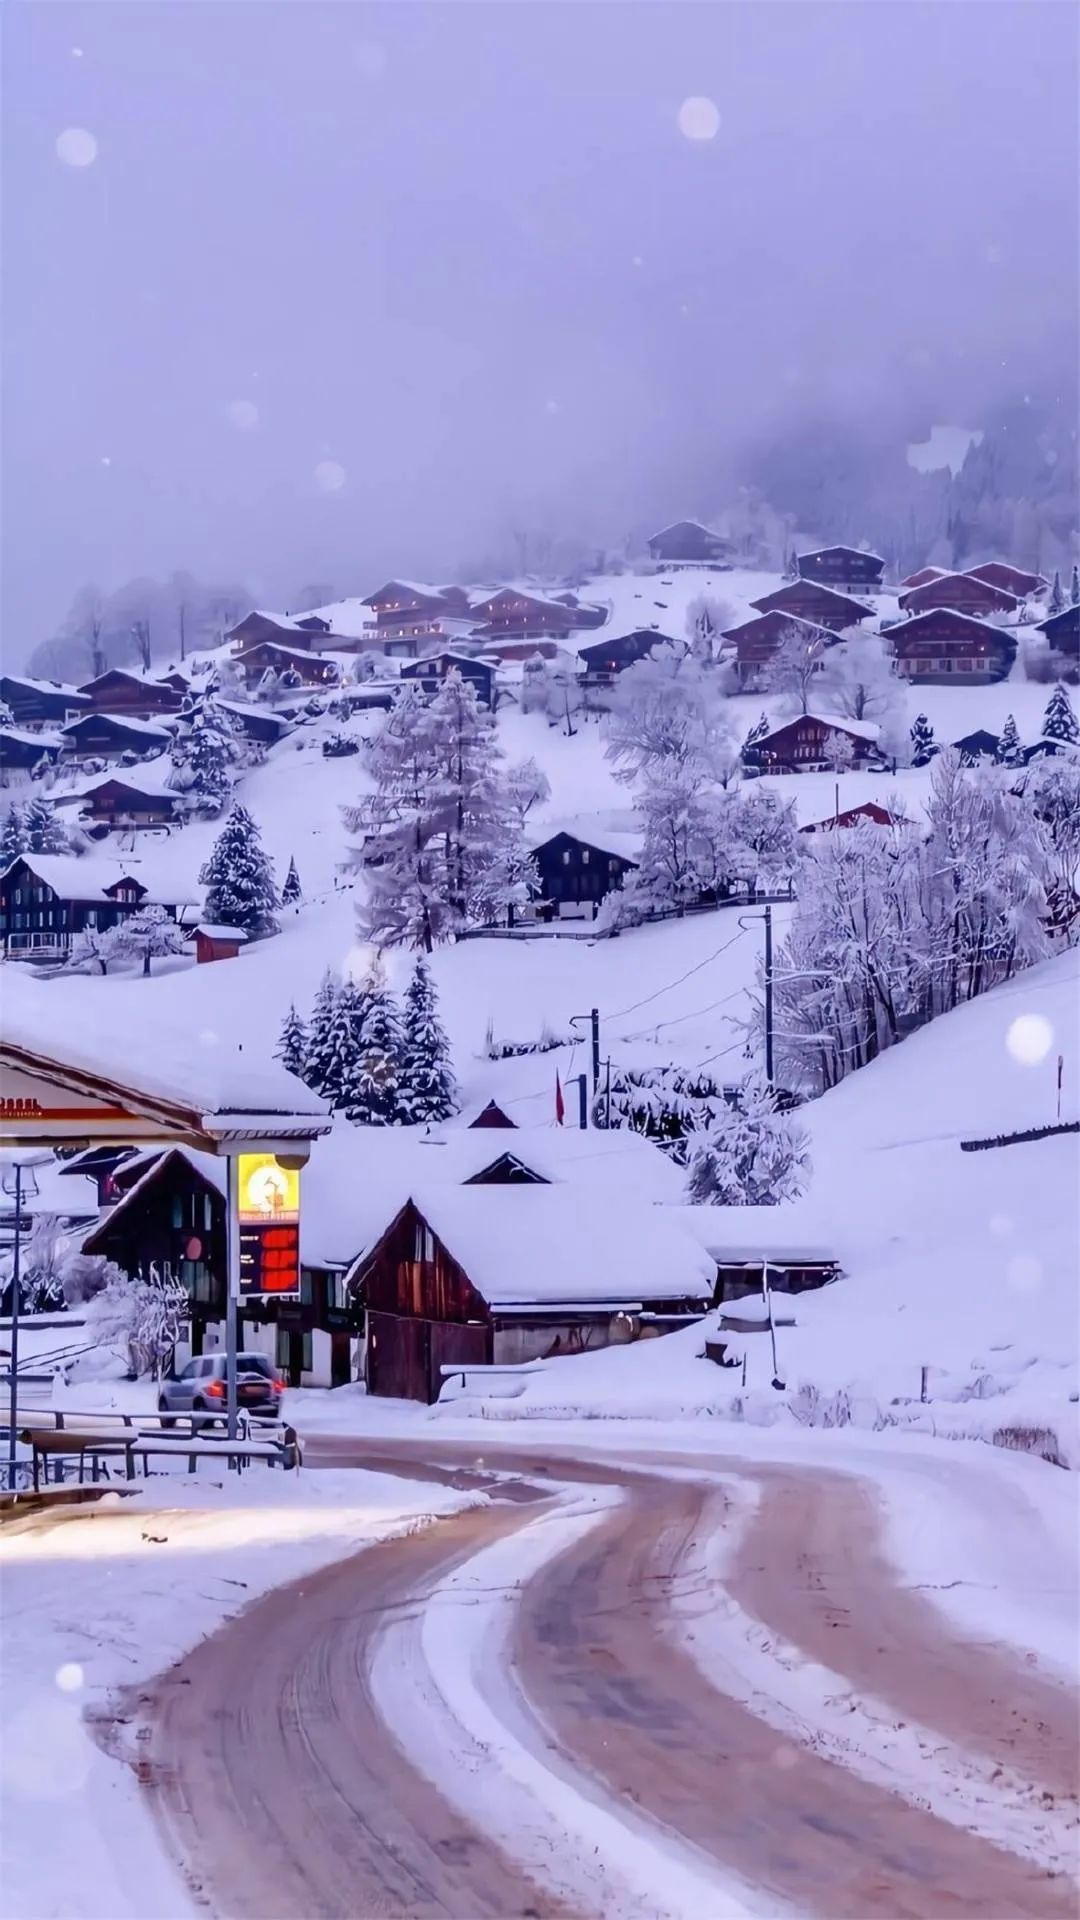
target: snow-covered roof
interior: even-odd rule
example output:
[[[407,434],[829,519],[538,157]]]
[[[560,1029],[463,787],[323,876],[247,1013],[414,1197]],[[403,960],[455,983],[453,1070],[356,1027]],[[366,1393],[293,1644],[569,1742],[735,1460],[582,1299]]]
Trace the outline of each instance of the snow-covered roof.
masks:
[[[800,564],[803,560],[819,560],[833,554],[842,554],[873,561],[879,566],[884,567],[884,559],[868,549],[858,548],[842,543],[837,543],[823,547],[810,549],[796,555],[797,560]]]
[[[224,924],[199,921],[194,930],[211,939],[242,944],[247,942],[249,936],[245,930]]]
[[[772,611],[766,603],[784,593],[811,591],[817,595],[825,595],[838,602],[848,606],[854,606],[868,614],[873,613],[874,609],[850,594],[838,590],[818,581],[801,579],[796,581],[786,581],[757,600],[749,602],[751,606],[763,611]]]
[[[688,528],[694,529],[723,544],[729,544],[726,538],[697,520],[683,518],[665,526],[649,537],[649,545],[671,533],[681,531]]]
[[[1000,643],[1003,631],[991,621],[984,620],[955,608],[933,608],[917,612],[889,627],[888,634],[890,641],[904,640],[907,636],[918,633],[924,624],[938,624],[947,621],[953,628],[963,632],[974,631],[984,636],[993,638]]]
[[[143,761],[132,767],[115,767],[104,773],[96,775],[79,787],[79,796],[85,798],[108,785],[121,785],[147,797],[158,798],[167,796],[178,800],[179,794],[172,789],[170,783],[174,770],[170,757],[165,753],[154,759]]]
[[[72,684],[55,681],[38,679],[4,672],[2,678],[5,683],[39,694],[62,695],[77,702],[89,700],[89,696],[83,693],[81,689]]]
[[[781,720],[764,735],[754,742],[754,746],[761,746],[767,741],[795,726],[804,718],[812,720],[830,729],[872,742],[878,739],[881,729],[875,724],[810,709],[805,715],[795,715]]]
[[[641,828],[629,821],[626,825],[609,826],[604,818],[579,815],[526,823],[526,839],[531,851],[545,845],[560,834],[565,834],[602,851],[634,863],[640,860],[643,836]]]
[[[161,888],[141,863],[136,872],[120,861],[94,856],[24,854],[16,855],[47,886],[53,889],[61,898],[82,902],[103,902],[110,899],[107,889],[124,880],[133,880],[146,889],[145,903],[175,905],[188,901],[191,897],[184,888]],[[12,861],[5,870],[9,872]]]
[[[720,1206],[686,1205],[669,1210],[719,1265],[753,1264],[762,1260],[791,1265],[828,1263],[837,1259],[837,1247],[824,1227],[819,1214],[812,1206],[797,1203],[773,1206]]]
[[[59,751],[64,743],[59,734],[44,730],[40,731],[25,730],[10,724],[0,726],[0,737],[19,744],[38,747],[41,751],[48,750]]]
[[[94,711],[81,716],[77,719],[66,724],[62,730],[65,735],[74,734],[88,725],[105,720],[124,730],[156,740],[162,740],[168,737],[170,729],[164,720],[151,722],[134,716],[103,711]]]
[[[302,619],[317,619],[327,622],[332,635],[345,638],[373,637],[377,631],[375,623],[371,620],[367,603],[355,596],[309,610],[286,624],[298,626]],[[312,635],[316,640],[326,637],[316,634]],[[302,629],[310,634],[311,629]]]
[[[578,1188],[530,1186],[490,1187],[439,1186],[419,1189],[410,1196],[429,1226],[492,1308],[532,1302],[619,1305],[690,1296],[704,1302],[712,1296],[715,1274],[713,1259],[669,1209],[626,1198],[624,1193],[595,1193]]]

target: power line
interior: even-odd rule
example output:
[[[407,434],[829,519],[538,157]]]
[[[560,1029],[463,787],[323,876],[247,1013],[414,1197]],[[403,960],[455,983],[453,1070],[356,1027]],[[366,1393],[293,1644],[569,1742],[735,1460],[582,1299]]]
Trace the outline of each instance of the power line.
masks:
[[[742,938],[747,929],[743,928],[730,939],[680,976],[657,989],[652,993],[628,1007],[604,1016],[609,1021],[624,1017],[652,1003],[702,970]]]

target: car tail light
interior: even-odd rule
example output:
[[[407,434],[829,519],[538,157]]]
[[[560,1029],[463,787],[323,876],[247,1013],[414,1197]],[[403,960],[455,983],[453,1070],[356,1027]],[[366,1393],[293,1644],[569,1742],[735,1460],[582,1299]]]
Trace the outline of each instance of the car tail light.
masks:
[[[282,1392],[286,1391],[287,1383],[283,1377],[275,1376],[273,1384],[277,1391]]]
[[[224,1383],[215,1379],[208,1382],[205,1389],[206,1394],[211,1397],[217,1398],[224,1397],[225,1389]]]

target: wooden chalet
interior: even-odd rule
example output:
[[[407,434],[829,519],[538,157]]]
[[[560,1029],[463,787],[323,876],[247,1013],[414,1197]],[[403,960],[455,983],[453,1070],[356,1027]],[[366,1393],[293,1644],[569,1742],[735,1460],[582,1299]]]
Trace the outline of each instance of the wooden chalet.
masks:
[[[434,695],[451,672],[457,672],[463,680],[473,686],[480,705],[493,709],[496,703],[496,670],[494,664],[488,660],[449,650],[431,656],[407,662],[400,669],[400,679],[403,684],[418,683],[429,697]]]
[[[314,652],[307,652],[291,643],[287,645],[272,640],[259,640],[235,655],[235,663],[242,673],[249,688],[257,686],[268,670],[280,677],[295,677],[299,688],[324,689],[336,685],[340,677],[337,665]]]
[[[234,643],[237,651],[242,651],[263,641],[269,641],[300,650],[307,650],[317,646],[331,631],[330,622],[318,615],[310,614],[295,618],[286,614],[254,610],[228,630],[225,636],[226,641]]]
[[[93,711],[66,725],[62,731],[65,756],[72,759],[117,759],[126,754],[145,756],[160,753],[168,746],[172,737],[171,728],[140,719],[132,715]]]
[[[1015,613],[1019,604],[1017,596],[969,574],[948,573],[899,594],[899,607],[912,614],[935,610],[951,610],[977,618],[985,618],[996,613]]]
[[[935,566],[924,566],[906,576],[899,584],[899,592],[905,592],[944,577],[949,570]]]
[[[169,1274],[184,1286],[190,1301],[188,1336],[175,1358],[177,1368],[193,1355],[223,1348],[225,1337],[226,1230],[223,1163],[191,1149],[138,1154],[116,1167],[110,1179],[117,1195],[114,1205],[83,1241],[83,1251],[113,1259],[129,1277]],[[353,1346],[362,1321],[347,1294],[343,1276],[327,1268],[307,1266],[301,1246],[300,1299],[239,1304],[240,1348],[262,1351],[275,1361],[290,1385],[337,1386],[351,1379]]]
[[[78,932],[88,929],[106,930],[145,905],[162,905],[170,918],[178,919],[180,907],[189,904],[181,894],[168,898],[113,860],[67,855],[20,854],[0,876],[0,938],[6,955],[47,957],[66,954]]]
[[[778,774],[828,770],[833,764],[828,750],[831,737],[839,735],[850,740],[852,768],[879,761],[877,745],[878,728],[870,724],[839,717],[805,714],[783,723],[759,738],[743,752],[747,765],[763,773]]]
[[[146,719],[174,714],[180,711],[188,682],[179,687],[134,670],[111,668],[81,686],[79,691],[86,695],[90,711],[127,718]]]
[[[15,727],[26,730],[58,727],[77,717],[91,705],[89,696],[78,688],[57,682],[44,681],[6,674],[0,677],[0,700],[10,708]]]
[[[990,561],[965,570],[968,576],[1005,591],[1020,600],[1038,595],[1046,591],[1049,582],[1041,575],[1002,561]]]
[[[538,918],[594,918],[604,897],[620,886],[637,865],[638,837],[628,833],[606,835],[597,829],[594,839],[586,839],[574,833],[560,830],[535,843],[530,850],[540,884],[536,908]]]
[[[798,830],[805,835],[841,829],[853,828],[863,823],[885,828],[894,828],[908,824],[903,816],[894,814],[873,800],[836,812],[827,818],[804,825]]]
[[[372,611],[378,634],[399,633],[430,627],[437,631],[438,621],[447,617],[465,619],[471,615],[467,592],[461,587],[439,587],[421,583],[392,579],[361,601],[362,605]]]
[[[130,776],[110,775],[102,778],[83,789],[79,815],[81,821],[119,831],[132,831],[167,827],[184,816],[183,800],[179,794],[166,788],[162,782],[150,780],[144,785],[140,784],[137,770],[133,769]]]
[[[285,715],[263,705],[255,705],[218,698],[215,702],[230,718],[238,732],[245,738],[257,744],[268,746],[274,745],[289,731],[290,722]]]
[[[843,545],[835,545],[797,556],[798,578],[843,591],[881,592],[884,560],[873,553]]]
[[[950,744],[960,752],[962,764],[972,766],[987,762],[995,762],[999,759],[1000,747],[999,737],[986,729],[977,729]]]
[[[413,1194],[349,1275],[352,1289],[367,1318],[366,1375],[368,1393],[433,1403],[440,1396],[446,1367],[506,1364],[596,1348],[646,1331],[667,1331],[700,1318],[714,1291],[715,1264],[693,1237],[666,1214],[677,1211],[619,1195],[526,1181],[502,1185],[447,1186]]]
[[[647,544],[650,557],[661,566],[682,565],[722,566],[730,564],[732,549],[730,541],[702,524],[692,520],[680,520],[660,530],[648,539]]]
[[[834,632],[840,632],[871,617],[873,609],[829,587],[814,581],[801,579],[786,583],[771,593],[749,604],[758,612],[764,614],[775,611],[801,619]]]
[[[840,1278],[842,1270],[835,1246],[816,1208],[797,1201],[776,1206],[685,1206],[671,1209],[681,1225],[699,1241],[717,1265],[715,1302],[738,1301],[757,1296],[761,1302],[766,1271],[771,1291],[788,1295],[817,1289]]]
[[[51,766],[59,759],[64,743],[59,735],[43,731],[37,732],[13,725],[0,727],[0,785],[6,786],[28,780],[33,770],[43,763]]]
[[[732,661],[742,687],[749,690],[759,685],[784,638],[794,629],[799,632],[808,645],[820,640],[830,645],[836,641],[837,631],[775,609],[723,632],[722,639],[733,651]]]
[[[1016,637],[1010,630],[948,608],[937,608],[917,614],[888,628],[886,638],[895,658],[897,673],[913,684],[951,684],[976,685],[992,683],[1007,677],[1016,656]]]
[[[504,588],[472,607],[476,636],[486,641],[521,640],[535,638],[564,638],[581,629],[599,628],[606,619],[605,609],[579,603],[571,593],[548,598],[517,588]]]
[[[1038,624],[1037,630],[1044,635],[1051,650],[1075,660],[1080,656],[1080,605],[1070,604],[1058,612],[1050,615]]]
[[[655,647],[674,643],[669,636],[653,628],[639,628],[619,636],[577,647],[576,652],[587,684],[594,686],[609,686],[625,668],[649,656]]]

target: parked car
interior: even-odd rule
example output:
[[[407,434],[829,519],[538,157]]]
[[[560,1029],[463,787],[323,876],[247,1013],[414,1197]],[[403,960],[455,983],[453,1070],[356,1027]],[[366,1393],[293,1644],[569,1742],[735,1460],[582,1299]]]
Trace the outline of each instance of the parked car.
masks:
[[[225,1415],[227,1407],[226,1355],[219,1352],[190,1360],[176,1379],[163,1381],[159,1392],[158,1405],[166,1427],[175,1423],[166,1416],[192,1413]],[[271,1361],[263,1354],[242,1352],[237,1357],[237,1401],[240,1410],[264,1418],[277,1418],[285,1382]]]

